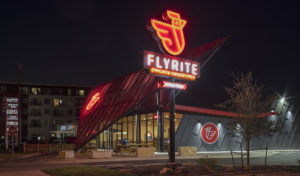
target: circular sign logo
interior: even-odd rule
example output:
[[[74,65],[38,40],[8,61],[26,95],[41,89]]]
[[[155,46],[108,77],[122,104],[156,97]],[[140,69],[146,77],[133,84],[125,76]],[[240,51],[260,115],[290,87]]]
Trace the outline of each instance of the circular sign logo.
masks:
[[[201,129],[201,137],[204,142],[208,144],[212,144],[216,142],[219,136],[219,131],[216,125],[212,123],[207,123],[203,125]]]

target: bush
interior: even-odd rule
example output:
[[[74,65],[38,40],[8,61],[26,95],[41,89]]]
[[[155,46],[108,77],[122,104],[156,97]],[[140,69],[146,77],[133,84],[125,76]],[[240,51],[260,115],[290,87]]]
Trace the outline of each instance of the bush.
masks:
[[[214,158],[200,158],[197,162],[199,163],[201,167],[203,167],[206,171],[210,172],[214,172],[215,169],[217,165],[217,160]]]

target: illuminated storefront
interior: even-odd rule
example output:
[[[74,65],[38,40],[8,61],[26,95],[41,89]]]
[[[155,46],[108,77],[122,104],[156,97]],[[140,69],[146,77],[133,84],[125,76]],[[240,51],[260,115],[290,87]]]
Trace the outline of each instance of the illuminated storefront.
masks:
[[[114,148],[118,143],[119,145],[121,140],[128,140],[129,144],[141,144],[141,146],[152,146],[156,148],[156,150],[160,147],[159,140],[162,141],[162,151],[167,151],[169,138],[168,140],[169,120],[169,115],[167,112],[163,114],[164,118],[163,123],[159,122],[161,128],[159,130],[157,123],[157,117],[155,113],[140,114],[140,117],[134,116],[130,116],[124,117],[120,119],[112,125],[106,130],[105,130],[98,135],[99,139],[96,139],[98,148],[106,149],[110,149]],[[179,125],[182,118],[182,114],[176,114],[175,125],[177,130]]]
[[[186,90],[188,82],[195,81],[200,77],[200,70],[219,49],[228,38],[218,39],[211,43],[207,43],[198,48],[190,51],[186,51],[184,56],[185,40],[183,30],[188,20],[181,18],[180,14],[172,11],[167,10],[162,17],[165,22],[153,19],[150,20],[151,24],[147,28],[154,34],[153,36],[157,43],[161,53],[157,53],[152,51],[144,51],[144,69],[135,72],[104,84],[100,85],[90,92],[85,101],[83,108],[81,109],[75,150],[82,148],[91,141],[95,142],[96,148],[105,149],[113,149],[124,140],[130,144],[142,146],[155,147],[156,151],[169,151],[169,157],[171,162],[175,160],[175,148],[182,146],[196,146],[198,151],[216,151],[234,149],[238,149],[243,139],[234,137],[227,135],[228,131],[224,126],[230,121],[235,119],[236,115],[228,112],[195,107],[185,106],[175,104],[175,91]],[[251,144],[261,146],[262,142],[258,141]],[[272,138],[268,138],[264,141],[275,140]],[[282,118],[277,115],[275,119]],[[267,118],[273,118],[274,114]],[[275,141],[276,144],[281,142]]]

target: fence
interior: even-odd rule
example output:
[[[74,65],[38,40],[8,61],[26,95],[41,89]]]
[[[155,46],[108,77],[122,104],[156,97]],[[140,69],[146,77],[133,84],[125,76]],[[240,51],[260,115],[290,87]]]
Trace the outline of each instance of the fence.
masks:
[[[58,152],[64,150],[74,150],[74,144],[42,144],[36,143],[38,144],[24,144],[23,147],[24,152]]]

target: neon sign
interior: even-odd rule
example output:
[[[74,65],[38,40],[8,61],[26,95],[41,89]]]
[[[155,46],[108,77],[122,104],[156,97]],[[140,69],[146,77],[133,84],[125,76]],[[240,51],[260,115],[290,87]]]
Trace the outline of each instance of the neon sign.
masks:
[[[168,77],[173,77],[181,79],[190,80],[194,80],[199,77],[200,77],[200,64],[197,62],[189,60],[178,58],[173,56],[160,54],[148,51],[144,51],[144,68],[150,69],[150,73],[158,75],[160,75]]]
[[[164,82],[158,83],[158,88],[171,88],[183,90],[186,90],[187,86],[188,85],[184,84],[172,82],[162,81]]]
[[[163,17],[163,20],[171,23],[167,23],[153,19],[151,19],[151,24],[152,26],[155,30],[157,35],[161,41],[165,50],[170,54],[173,55],[178,55],[182,53],[185,46],[185,37],[184,39],[183,29],[187,21],[180,18],[180,14],[178,13],[167,10],[166,15],[163,14],[162,19]]]
[[[99,101],[100,97],[100,93],[98,92],[94,95],[93,95],[90,101],[86,107],[86,110],[89,111],[96,103],[97,102]]]

